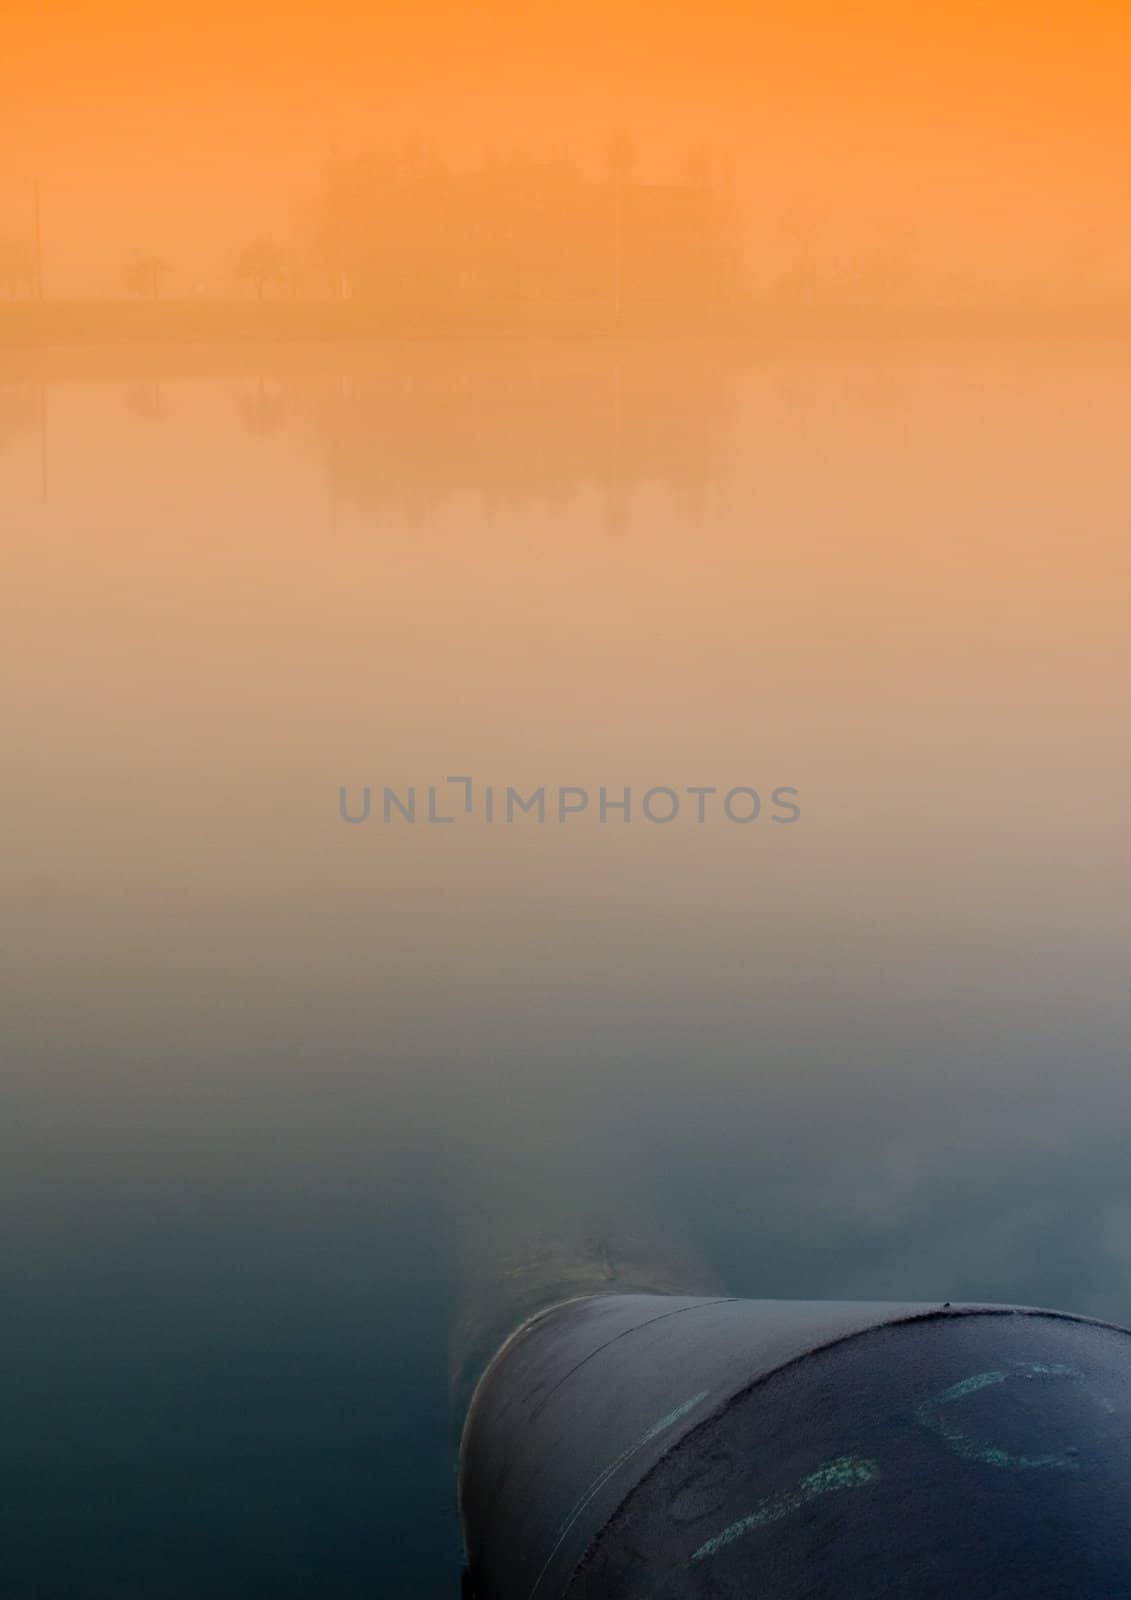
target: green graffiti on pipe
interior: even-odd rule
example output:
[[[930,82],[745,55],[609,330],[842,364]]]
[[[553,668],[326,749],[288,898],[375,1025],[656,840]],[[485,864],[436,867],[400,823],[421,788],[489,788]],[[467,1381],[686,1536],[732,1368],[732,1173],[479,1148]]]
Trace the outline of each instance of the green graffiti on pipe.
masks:
[[[713,1556],[726,1546],[747,1533],[779,1521],[811,1501],[826,1494],[865,1485],[876,1481],[880,1475],[879,1465],[873,1460],[843,1455],[827,1463],[805,1478],[792,1489],[762,1501],[751,1513],[730,1525],[695,1551],[690,1558],[692,1563]]]
[[[951,1386],[939,1395],[921,1404],[914,1413],[920,1423],[942,1438],[958,1457],[1013,1471],[1040,1469],[1078,1470],[1079,1464],[1074,1447],[1041,1454],[1029,1455],[1008,1451],[990,1442],[973,1438],[942,1413],[943,1408],[988,1388],[1018,1379],[1025,1380],[1060,1378],[1079,1382],[1084,1380],[1084,1374],[1072,1367],[1057,1363],[1018,1363],[1012,1363],[1009,1370],[993,1369],[972,1375]]]

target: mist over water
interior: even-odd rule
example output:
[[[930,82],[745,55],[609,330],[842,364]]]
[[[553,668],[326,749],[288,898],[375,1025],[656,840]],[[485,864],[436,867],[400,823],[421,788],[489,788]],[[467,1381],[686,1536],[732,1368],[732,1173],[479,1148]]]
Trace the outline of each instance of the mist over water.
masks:
[[[43,1596],[445,1596],[459,1583],[447,1347],[478,1207],[537,1207],[530,1172],[604,1166],[678,1213],[727,1290],[750,1295],[1009,1299],[1131,1319],[1127,1031],[1128,389],[1127,351],[1096,345],[984,342],[468,341],[7,355],[0,385],[0,482],[10,601],[5,633],[7,857],[0,1237],[6,1287],[0,1408],[7,1594]],[[652,787],[717,789],[701,825],[687,799],[671,825],[648,822],[640,798]],[[549,815],[484,820],[485,786],[548,791]],[[763,798],[756,823],[728,821],[721,797],[742,785]],[[383,787],[421,796],[417,822],[381,819]],[[798,790],[800,820],[775,826],[768,797],[778,785]],[[341,787],[377,800],[365,825],[339,819]],[[588,809],[560,824],[553,808],[562,785],[586,791]],[[636,808],[599,820],[599,788]],[[455,822],[426,822],[429,785]],[[470,815],[451,775],[474,779]]]

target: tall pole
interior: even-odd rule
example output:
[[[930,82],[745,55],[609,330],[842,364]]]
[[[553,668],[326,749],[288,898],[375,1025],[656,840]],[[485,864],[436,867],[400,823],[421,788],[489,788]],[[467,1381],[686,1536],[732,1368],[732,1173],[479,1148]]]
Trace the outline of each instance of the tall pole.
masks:
[[[34,243],[35,265],[35,299],[42,301],[44,294],[40,191],[39,181],[37,177],[33,182],[34,206]]]
[[[615,322],[619,327],[622,312],[623,290],[624,220],[624,181],[623,174],[618,174],[615,180],[616,186],[615,235],[615,287],[614,308]]]
[[[611,136],[608,148],[608,166],[613,208],[613,302],[614,324],[619,327],[621,322],[624,299],[625,213],[627,196],[626,189],[632,168],[634,154],[630,137],[622,130],[618,130]]]

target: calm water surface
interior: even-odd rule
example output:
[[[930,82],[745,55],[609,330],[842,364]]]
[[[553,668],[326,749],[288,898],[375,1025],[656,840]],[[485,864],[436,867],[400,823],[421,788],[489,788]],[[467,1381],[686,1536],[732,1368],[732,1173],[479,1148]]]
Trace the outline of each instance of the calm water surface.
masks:
[[[726,350],[714,346],[337,348],[267,354],[92,352],[0,367],[0,491],[6,574],[4,1055],[0,1095],[2,1593],[20,1597],[444,1597],[458,1592],[447,1344],[465,1241],[483,1204],[524,1206],[539,1162],[596,1152],[682,1213],[710,1264],[737,1293],[1031,1300],[1131,1320],[1128,780],[1131,358],[1103,347],[944,345]],[[701,826],[688,799],[672,824],[597,816],[598,789],[717,787]],[[453,824],[380,820],[382,786],[436,790]],[[551,819],[484,820],[484,786],[548,789]],[[720,796],[741,785],[765,798],[756,823],[729,823]],[[800,821],[776,826],[767,797],[776,785],[799,790]],[[339,820],[340,786],[375,796],[368,824]],[[589,792],[589,810],[559,825],[552,808],[562,785]],[[446,778],[474,779],[472,814]]]

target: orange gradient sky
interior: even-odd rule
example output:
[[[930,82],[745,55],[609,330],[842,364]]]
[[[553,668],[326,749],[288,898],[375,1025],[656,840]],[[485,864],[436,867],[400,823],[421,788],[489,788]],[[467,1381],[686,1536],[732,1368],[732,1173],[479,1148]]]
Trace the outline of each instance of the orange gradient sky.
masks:
[[[1110,297],[1131,273],[1130,136],[1125,104],[1131,52],[1131,13],[1113,4],[970,6],[811,3],[791,8],[677,4],[426,3],[410,6],[215,4],[144,6],[125,0],[49,0],[40,8],[5,15],[0,69],[0,234],[29,234],[34,180],[41,186],[48,294],[120,293],[122,261],[138,249],[160,252],[173,264],[169,293],[226,292],[234,255],[256,233],[299,242],[308,228],[322,172],[333,156],[426,133],[451,161],[476,160],[489,150],[566,151],[596,166],[616,125],[634,133],[644,174],[669,171],[691,146],[709,143],[735,157],[753,268],[772,272],[799,235],[818,259],[893,258],[917,274],[967,275],[988,283],[1047,280],[1060,292]]]

